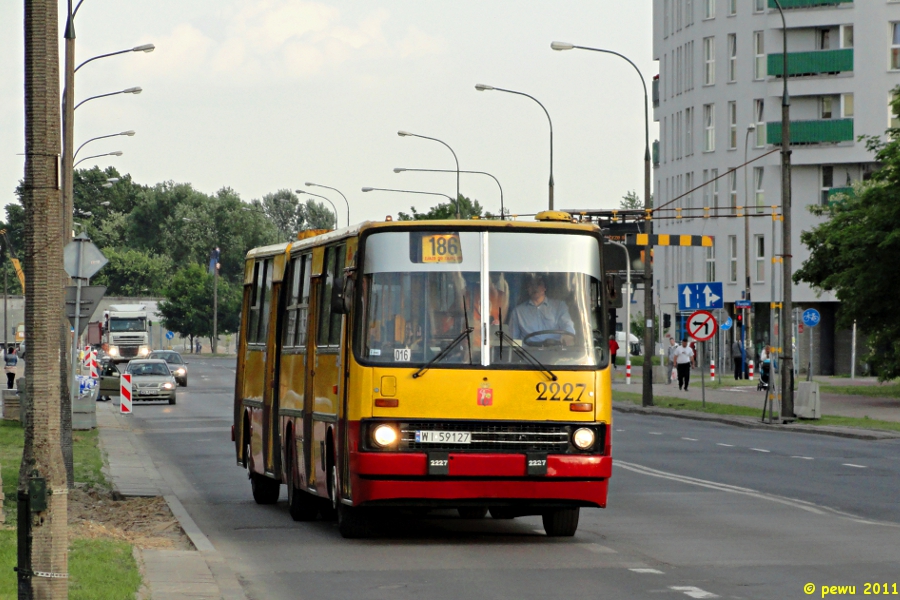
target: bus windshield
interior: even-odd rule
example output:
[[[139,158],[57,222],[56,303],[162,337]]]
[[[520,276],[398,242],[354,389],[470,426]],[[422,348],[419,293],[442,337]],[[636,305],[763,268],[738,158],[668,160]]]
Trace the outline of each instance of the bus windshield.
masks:
[[[420,367],[457,342],[432,368],[460,365],[484,368],[535,368],[535,362],[556,369],[570,367],[596,368],[605,360],[600,299],[601,270],[598,240],[592,236],[567,233],[456,232],[377,232],[366,239],[362,287],[364,312],[360,354],[363,361]]]

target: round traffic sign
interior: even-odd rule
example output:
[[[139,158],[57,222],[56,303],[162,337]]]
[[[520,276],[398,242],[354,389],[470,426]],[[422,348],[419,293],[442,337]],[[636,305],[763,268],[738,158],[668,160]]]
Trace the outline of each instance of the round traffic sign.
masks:
[[[706,341],[710,339],[715,335],[717,327],[716,321],[713,315],[707,311],[700,310],[691,314],[687,322],[687,331],[690,336],[698,341]]]
[[[168,339],[170,340],[174,338],[174,332],[170,331],[167,331],[165,335],[166,339]]]
[[[721,330],[726,330],[730,329],[733,325],[733,321],[729,316],[720,326]]]
[[[804,324],[810,327],[816,326],[819,322],[821,318],[820,313],[816,309],[810,308],[803,312],[802,316],[802,320]]]

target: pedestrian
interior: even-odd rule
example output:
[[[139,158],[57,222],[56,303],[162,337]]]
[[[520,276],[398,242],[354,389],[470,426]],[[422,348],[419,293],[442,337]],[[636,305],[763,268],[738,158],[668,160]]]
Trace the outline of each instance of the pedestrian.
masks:
[[[4,358],[5,365],[4,367],[7,378],[7,389],[13,390],[17,372],[18,358],[16,355],[16,348],[11,344],[6,350]]]
[[[669,345],[666,350],[667,354],[666,364],[667,382],[668,386],[672,384],[672,371],[676,369],[674,357],[675,352],[678,346],[674,338],[674,337],[669,336]]]
[[[610,360],[612,364],[614,369],[616,369],[617,363],[617,354],[619,349],[619,345],[616,340],[614,335],[610,335],[609,340]]]
[[[734,376],[735,380],[739,380],[743,378],[742,375],[743,370],[742,367],[742,347],[739,341],[735,340],[731,346],[734,369]]]
[[[694,352],[688,345],[688,339],[684,338],[681,345],[676,348],[674,355],[678,378],[679,390],[683,389],[687,392],[689,384],[691,367],[694,357]]]
[[[202,351],[202,343],[200,339],[198,338],[196,342],[196,353],[200,354]]]

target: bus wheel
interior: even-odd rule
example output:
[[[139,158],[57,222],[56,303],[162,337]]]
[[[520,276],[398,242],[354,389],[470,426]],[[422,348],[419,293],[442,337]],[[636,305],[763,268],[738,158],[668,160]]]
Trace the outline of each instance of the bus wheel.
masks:
[[[515,515],[511,509],[506,507],[490,507],[490,514],[493,519],[500,520],[504,520],[513,519]]]
[[[320,508],[320,513],[324,521],[334,521],[339,519],[338,510],[339,503],[338,496],[338,490],[337,467],[331,463],[330,476],[328,482],[328,498],[321,501]]]
[[[318,515],[319,509],[317,499],[312,495],[304,491],[299,489],[295,486],[294,477],[293,459],[289,453],[288,474],[288,495],[289,513],[294,521],[314,521]]]
[[[543,524],[546,534],[551,537],[570,537],[574,535],[578,526],[580,509],[577,507],[551,510],[546,512],[542,515]]]
[[[461,507],[457,509],[457,511],[460,517],[464,519],[483,519],[486,515],[488,511],[487,507]]]
[[[251,482],[252,495],[257,504],[265,505],[277,503],[280,493],[280,482],[271,478],[252,472],[250,465],[250,445],[248,441],[245,447],[245,454],[249,477]]]
[[[358,507],[351,507],[340,503],[337,510],[338,516],[338,525],[339,531],[342,537],[348,539],[356,539],[368,537],[368,523],[363,509]]]

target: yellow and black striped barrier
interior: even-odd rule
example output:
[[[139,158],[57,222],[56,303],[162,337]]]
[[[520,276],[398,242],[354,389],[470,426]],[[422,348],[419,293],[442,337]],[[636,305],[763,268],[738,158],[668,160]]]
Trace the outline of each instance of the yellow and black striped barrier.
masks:
[[[648,234],[626,234],[626,244],[632,245],[643,246],[649,245],[654,246],[682,246],[713,247],[713,236],[697,235]]]

